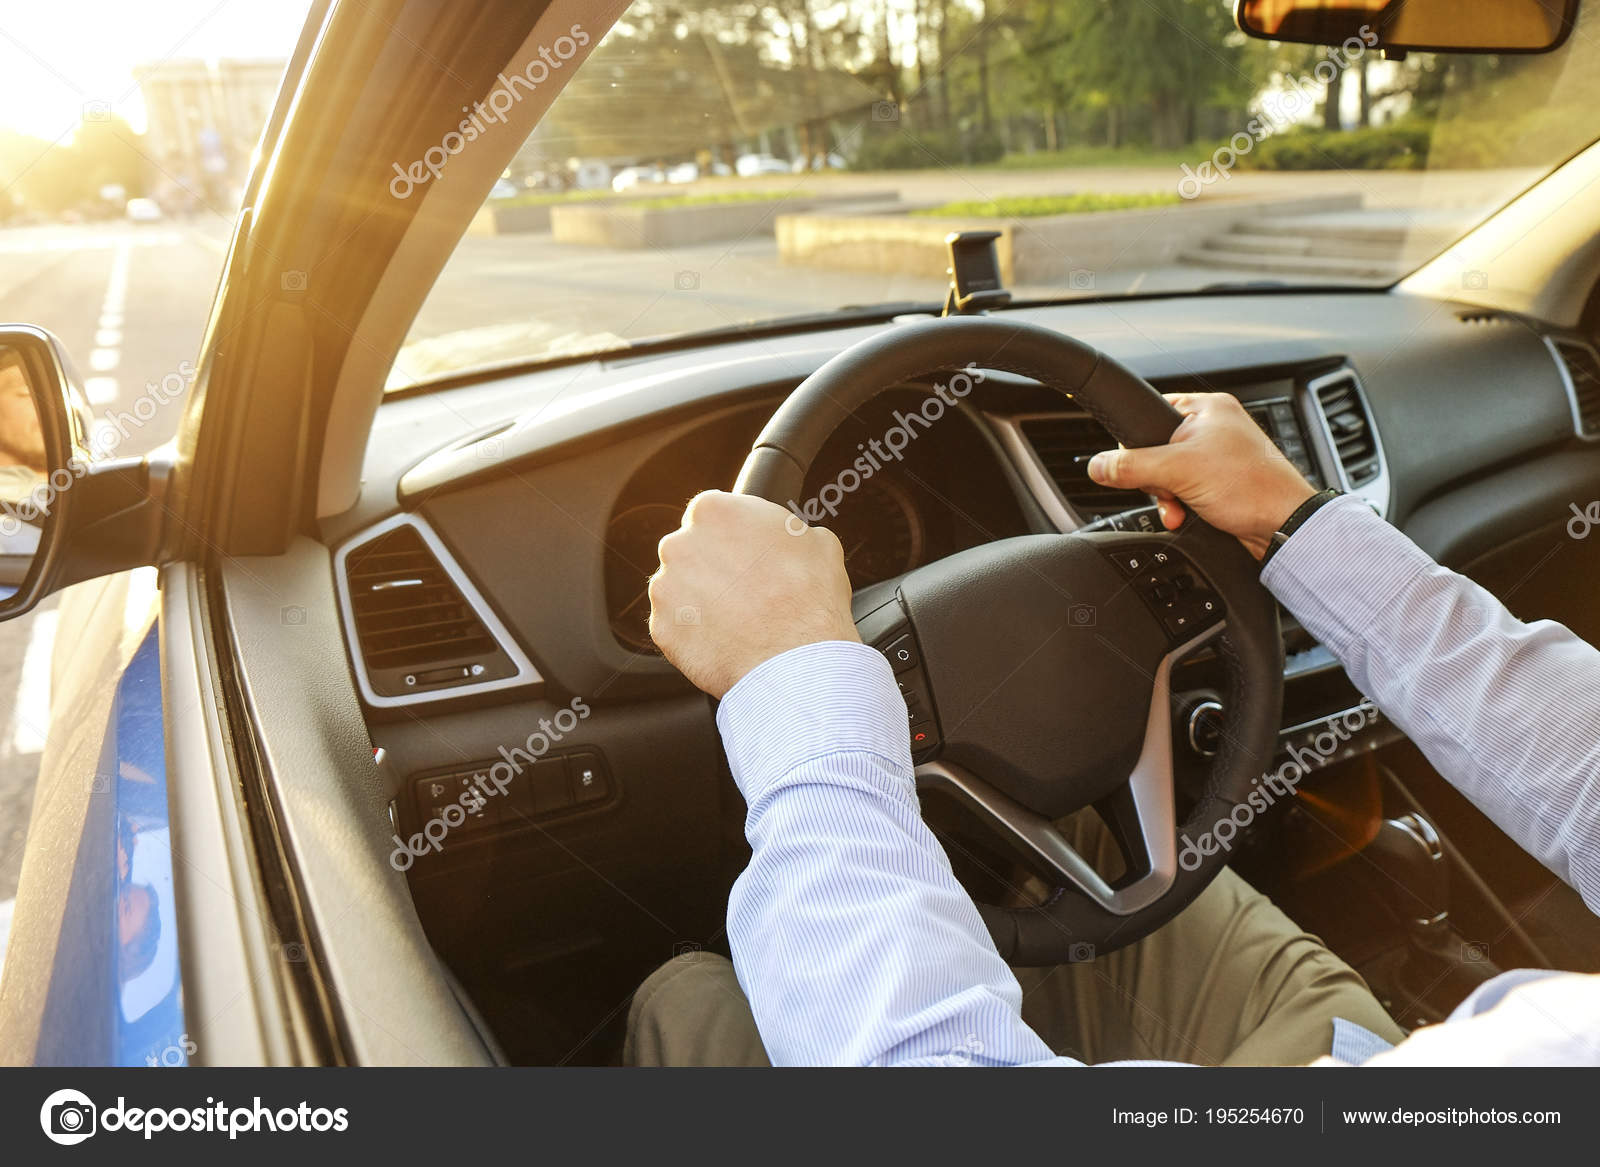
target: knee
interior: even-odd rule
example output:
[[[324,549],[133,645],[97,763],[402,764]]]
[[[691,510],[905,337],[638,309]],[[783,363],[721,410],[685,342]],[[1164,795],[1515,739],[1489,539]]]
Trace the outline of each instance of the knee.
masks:
[[[681,1048],[699,1026],[710,1003],[739,987],[732,963],[720,954],[695,951],[674,957],[657,968],[640,984],[631,1001],[626,1029],[624,1062],[633,1065],[679,1065],[688,1052]]]
[[[721,981],[726,978],[737,982],[732,963],[720,954],[696,950],[678,955],[660,965],[643,981],[635,992],[630,1011],[633,1016],[646,1009],[659,1009],[675,996],[703,990],[705,980]]]

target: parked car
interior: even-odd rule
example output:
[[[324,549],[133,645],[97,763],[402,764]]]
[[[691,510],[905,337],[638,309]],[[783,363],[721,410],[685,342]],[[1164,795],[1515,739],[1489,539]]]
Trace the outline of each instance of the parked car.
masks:
[[[809,161],[803,157],[796,158],[791,168],[794,173],[801,173],[807,171],[821,171],[831,169],[847,169],[847,164],[844,158],[836,153],[819,153],[812,156]]]
[[[671,167],[666,173],[666,181],[671,184],[677,184],[690,183],[698,180],[700,176],[700,168],[695,162],[684,162]]]
[[[568,186],[572,189],[581,190],[604,190],[612,184],[612,167],[607,163],[596,160],[573,160],[569,166]]]
[[[164,219],[164,214],[159,203],[149,198],[138,197],[127,200],[125,208],[125,216],[130,222],[143,223],[156,222]]]
[[[654,185],[664,183],[667,179],[666,173],[658,167],[650,166],[635,166],[625,168],[617,173],[611,180],[612,190],[619,193],[645,185]]]
[[[736,173],[741,177],[748,177],[766,174],[791,174],[791,165],[770,154],[747,154],[739,157],[735,164]]]

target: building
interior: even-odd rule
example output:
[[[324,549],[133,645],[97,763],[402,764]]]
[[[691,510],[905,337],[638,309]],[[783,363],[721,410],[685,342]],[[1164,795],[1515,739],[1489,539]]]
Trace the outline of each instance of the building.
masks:
[[[166,60],[133,69],[146,109],[145,149],[158,173],[150,175],[150,190],[169,211],[180,212],[206,206],[215,210],[231,210],[248,173],[251,157],[274,103],[286,63],[282,60],[225,59],[217,60]]]

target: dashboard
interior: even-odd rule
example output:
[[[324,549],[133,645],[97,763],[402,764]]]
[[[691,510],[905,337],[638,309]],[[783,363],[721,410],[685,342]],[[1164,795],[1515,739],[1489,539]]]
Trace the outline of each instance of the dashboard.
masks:
[[[483,822],[476,843],[418,863],[412,883],[488,861],[526,871],[563,869],[563,850],[642,861],[663,831],[682,842],[727,810],[729,784],[707,704],[652,648],[645,585],[656,566],[656,545],[697,491],[730,486],[756,435],[781,399],[826,359],[893,321],[527,371],[387,401],[378,412],[359,506],[323,524],[373,743],[385,752],[400,833],[427,819],[429,790],[490,764],[534,725],[581,700],[592,713],[556,748],[521,821]],[[1083,303],[1018,309],[1015,314],[1102,348],[1162,390],[1236,393],[1271,440],[1314,481],[1356,493],[1436,556],[1515,600],[1518,613],[1561,619],[1596,640],[1595,614],[1571,582],[1593,571],[1595,550],[1563,536],[1570,502],[1600,497],[1600,359],[1588,338],[1534,321],[1388,292],[1261,293]],[[1086,459],[1112,442],[1094,421],[1034,382],[996,373],[840,501],[829,523],[844,543],[852,584],[862,588],[981,542],[1030,532],[1065,531],[1147,501],[1088,481]],[[1361,702],[1335,660],[1286,617],[1285,750]],[[1215,729],[1219,661],[1200,656],[1175,675],[1178,747],[1191,772],[1202,772]],[[881,395],[844,425],[818,460],[808,490],[819,490],[932,388],[908,383]],[[1565,553],[1575,570],[1526,582],[1531,555]],[[1348,749],[1373,749],[1399,732],[1377,719]]]
[[[806,497],[827,497],[832,512],[825,523],[843,543],[846,568],[856,590],[886,580],[971,546],[1028,531],[1023,511],[992,464],[994,460],[981,435],[981,418],[965,413],[946,425],[919,430],[914,439],[865,463],[847,491],[824,495],[829,479],[888,431],[907,432],[903,419],[926,399],[926,390],[910,386],[888,391],[846,422],[832,437],[807,482]],[[703,489],[728,488],[777,400],[694,429],[640,466],[623,486],[605,530],[605,589],[609,625],[621,644],[638,652],[655,653],[646,628],[649,606],[645,584],[657,566],[657,542],[679,526],[686,502]],[[990,462],[987,474],[961,473]]]

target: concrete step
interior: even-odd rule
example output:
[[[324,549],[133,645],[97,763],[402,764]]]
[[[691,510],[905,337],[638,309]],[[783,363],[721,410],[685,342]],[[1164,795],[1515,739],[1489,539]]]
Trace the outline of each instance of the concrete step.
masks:
[[[1442,215],[1419,212],[1412,214],[1392,212],[1337,212],[1322,214],[1259,218],[1235,228],[1237,232],[1255,235],[1308,237],[1366,243],[1397,243],[1425,238],[1439,240],[1441,246],[1450,242],[1479,217],[1476,213]]]
[[[1212,237],[1201,246],[1222,248],[1228,251],[1275,255],[1317,255],[1336,258],[1350,256],[1381,259],[1416,250],[1416,246],[1403,239],[1383,242],[1332,236],[1269,234],[1236,231]]]
[[[1268,235],[1254,233],[1234,232],[1210,237],[1202,242],[1201,247],[1254,254],[1319,256],[1329,258],[1355,258],[1385,261],[1414,257],[1419,262],[1443,249],[1445,243],[1425,238],[1400,239],[1384,242],[1349,239],[1330,236]]]
[[[1281,254],[1230,250],[1223,246],[1227,236],[1203,246],[1187,250],[1178,255],[1181,262],[1202,267],[1257,271],[1291,275],[1306,275],[1363,280],[1397,277],[1414,265],[1392,252],[1386,257],[1344,257],[1298,254]]]

